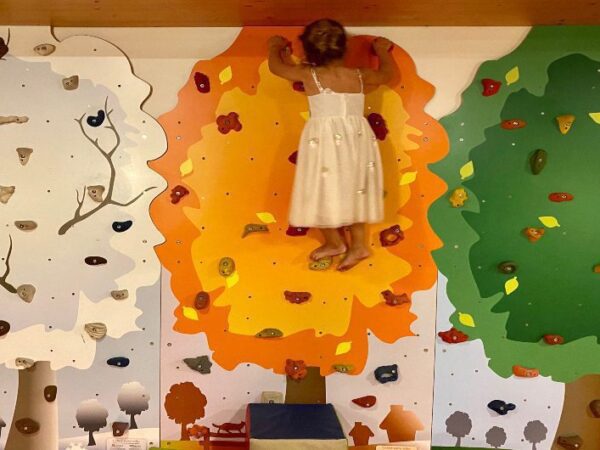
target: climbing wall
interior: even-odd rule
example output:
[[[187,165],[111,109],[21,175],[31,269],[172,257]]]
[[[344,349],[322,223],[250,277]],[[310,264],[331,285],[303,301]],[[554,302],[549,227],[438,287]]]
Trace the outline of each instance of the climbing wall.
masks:
[[[159,119],[167,133],[169,152],[151,165],[168,180],[169,188],[152,206],[152,217],[167,240],[157,251],[167,272],[163,282],[162,391],[165,408],[162,419],[162,438],[171,449],[181,440],[203,436],[205,426],[219,439],[223,435],[212,424],[237,423],[240,432],[246,403],[260,401],[264,390],[276,401],[329,401],[335,404],[351,443],[430,440],[434,311],[436,270],[430,252],[441,245],[427,222],[426,209],[443,191],[443,183],[429,172],[426,165],[442,158],[447,150],[446,135],[437,122],[422,111],[433,94],[433,87],[418,77],[410,56],[397,46],[393,54],[403,76],[367,95],[367,115],[378,137],[385,169],[386,210],[384,223],[369,228],[372,257],[346,274],[335,271],[335,261],[310,266],[307,254],[319,245],[319,231],[290,227],[287,217],[298,140],[308,112],[302,84],[284,81],[270,74],[266,60],[266,42],[269,36],[280,33],[293,41],[294,55],[299,60],[298,29],[245,28],[227,52],[211,60],[197,63],[180,93],[176,108]],[[356,37],[351,39],[347,65],[365,67],[375,64],[368,37]]]
[[[600,216],[598,209],[592,207],[600,187],[597,174],[600,161],[596,146],[600,133],[600,49],[589,44],[600,37],[598,27],[549,28],[534,28],[522,45],[509,55],[483,65],[464,94],[460,109],[441,121],[450,138],[450,156],[432,167],[448,184],[448,193],[430,208],[431,223],[444,242],[444,247],[434,253],[435,259],[448,281],[438,285],[438,332],[433,440],[436,445],[526,449],[575,448],[600,449],[600,328],[598,235],[593,231]]]
[[[59,43],[45,28],[0,30],[0,213],[0,413],[0,447],[9,450],[104,448],[113,440],[131,439],[144,449],[158,442],[159,263],[152,247],[162,241],[148,214],[149,202],[166,187],[161,177],[147,167],[147,160],[161,156],[167,145],[159,124],[140,109],[151,88],[133,75],[127,56],[108,42],[90,37],[73,37]]]

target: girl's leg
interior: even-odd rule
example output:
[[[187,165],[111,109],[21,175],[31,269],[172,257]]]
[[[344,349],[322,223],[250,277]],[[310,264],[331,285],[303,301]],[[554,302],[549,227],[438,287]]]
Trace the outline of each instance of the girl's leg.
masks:
[[[325,239],[325,243],[311,253],[310,258],[316,261],[322,258],[336,256],[345,253],[347,250],[347,246],[343,237],[339,231],[339,229],[333,228],[322,228],[320,230]]]
[[[338,270],[343,271],[351,269],[362,260],[370,256],[370,252],[367,245],[366,238],[366,225],[363,223],[357,223],[350,226],[351,242],[350,249],[343,260],[338,266]]]

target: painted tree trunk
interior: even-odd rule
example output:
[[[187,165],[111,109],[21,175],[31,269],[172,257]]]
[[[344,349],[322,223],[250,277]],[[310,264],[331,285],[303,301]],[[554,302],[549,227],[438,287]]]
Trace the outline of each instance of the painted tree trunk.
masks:
[[[455,447],[461,447],[461,443],[462,439],[461,437],[457,437],[457,441],[455,445]]]
[[[532,446],[532,450],[537,450],[537,448],[536,443],[533,443]]]
[[[95,446],[96,444],[96,442],[93,435],[93,431],[89,431],[88,444],[88,446]]]
[[[45,388],[49,386],[56,386],[56,374],[51,368],[49,362],[36,362],[31,368],[19,370],[19,382],[16,403],[12,422],[7,439],[5,450],[58,450],[59,435],[58,430],[58,407],[56,399],[47,400],[45,394]],[[39,430],[34,432],[36,425],[39,425]]]
[[[181,441],[189,441],[190,439],[189,434],[187,430],[187,425],[189,424],[183,423],[181,425]]]
[[[137,424],[135,420],[135,414],[130,414],[130,419],[131,417],[130,424],[130,429],[136,429],[138,428]]]

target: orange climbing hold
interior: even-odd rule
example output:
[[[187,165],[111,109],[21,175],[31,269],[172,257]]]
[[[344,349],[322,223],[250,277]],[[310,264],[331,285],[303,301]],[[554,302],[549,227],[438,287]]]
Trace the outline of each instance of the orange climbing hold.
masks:
[[[518,377],[527,378],[533,378],[539,376],[539,370],[534,368],[527,368],[520,365],[514,365],[512,369],[513,369],[513,374]]]

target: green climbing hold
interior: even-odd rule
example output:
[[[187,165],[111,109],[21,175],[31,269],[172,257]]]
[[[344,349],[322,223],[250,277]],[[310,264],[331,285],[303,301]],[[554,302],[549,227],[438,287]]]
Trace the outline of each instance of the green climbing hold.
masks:
[[[517,264],[511,261],[506,261],[504,262],[503,262],[498,265],[498,269],[501,273],[508,274],[512,274],[516,272],[517,270]]]
[[[535,151],[530,160],[530,164],[532,172],[535,175],[539,174],[544,168],[547,162],[547,153],[544,149],[539,149]]]

